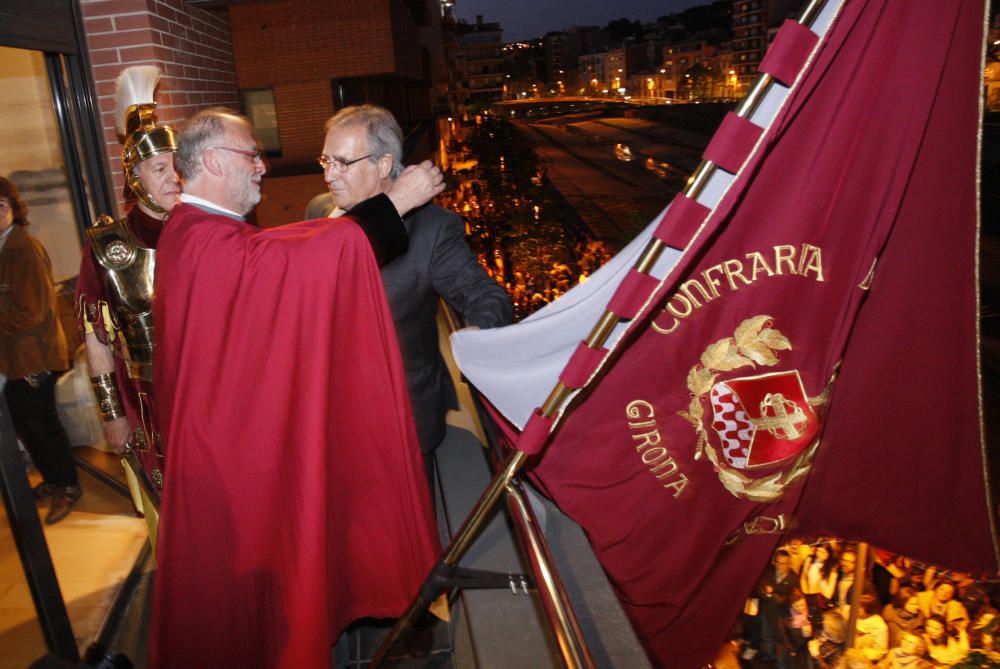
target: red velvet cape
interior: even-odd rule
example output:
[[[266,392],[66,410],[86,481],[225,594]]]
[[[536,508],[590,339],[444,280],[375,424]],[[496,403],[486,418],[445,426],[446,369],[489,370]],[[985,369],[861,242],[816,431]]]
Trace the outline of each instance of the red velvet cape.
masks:
[[[361,229],[351,219],[319,220],[265,230],[182,203],[174,211],[160,239],[156,281],[155,383],[171,472],[163,494],[150,647],[150,667],[328,667],[331,648],[339,632],[355,618],[400,616],[436,559],[439,546],[410,409],[396,337],[372,251]]]

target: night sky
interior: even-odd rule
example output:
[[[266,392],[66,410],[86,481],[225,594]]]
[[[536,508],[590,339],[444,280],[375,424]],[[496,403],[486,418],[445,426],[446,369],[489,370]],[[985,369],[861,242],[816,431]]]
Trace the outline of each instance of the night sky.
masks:
[[[709,4],[711,0],[455,0],[455,13],[458,18],[474,23],[477,15],[482,15],[485,22],[500,22],[503,29],[503,42],[509,42],[544,36],[545,32],[562,30],[575,25],[590,25],[603,26],[613,19],[624,18],[632,20],[651,21],[660,16],[673,13],[696,5]]]

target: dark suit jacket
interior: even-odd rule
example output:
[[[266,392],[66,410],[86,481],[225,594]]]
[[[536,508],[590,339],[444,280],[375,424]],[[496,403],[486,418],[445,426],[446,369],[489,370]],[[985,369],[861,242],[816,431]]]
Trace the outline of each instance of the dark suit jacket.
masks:
[[[467,325],[486,328],[509,324],[512,319],[512,305],[504,289],[487,275],[466,244],[462,219],[456,214],[432,204],[416,209],[403,220],[409,239],[408,251],[380,269],[401,347],[412,406],[422,451],[426,454],[434,450],[444,438],[447,409],[457,407],[455,389],[439,349],[436,319],[439,298],[443,298],[456,311],[463,316]],[[334,209],[329,192],[313,198],[306,210],[306,219],[327,217]]]
[[[423,452],[428,454],[442,441],[445,431],[445,415],[448,409],[457,407],[455,390],[439,348],[436,321],[439,296],[464,317],[466,324],[486,328],[508,324],[512,319],[512,304],[503,288],[485,272],[465,242],[463,221],[459,216],[435,205],[426,205],[403,219],[409,238],[409,250],[382,268],[381,273],[400,342],[417,430]]]

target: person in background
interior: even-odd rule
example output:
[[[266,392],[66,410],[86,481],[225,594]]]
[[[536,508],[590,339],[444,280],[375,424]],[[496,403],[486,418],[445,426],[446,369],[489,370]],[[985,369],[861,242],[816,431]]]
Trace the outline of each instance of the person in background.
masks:
[[[759,613],[757,619],[759,631],[759,640],[756,646],[760,653],[757,659],[765,661],[775,661],[778,657],[776,646],[779,636],[779,625],[782,620],[788,617],[792,594],[798,591],[798,576],[791,568],[791,557],[785,549],[778,549],[772,559],[772,565],[766,569],[758,583],[756,595],[759,601]]]
[[[822,614],[822,629],[808,642],[807,646],[813,664],[820,669],[835,669],[844,652],[844,645],[846,637],[846,622],[836,610],[828,610]]]
[[[899,647],[891,648],[883,659],[876,665],[876,669],[932,669],[933,663],[926,659],[926,644],[921,635],[908,632],[901,633]]]
[[[800,589],[806,597],[809,604],[811,621],[815,629],[822,626],[822,614],[835,596],[837,580],[837,560],[831,544],[820,544],[815,546],[812,553],[804,559],[800,573]]]
[[[968,587],[963,597],[963,602],[970,616],[968,630],[970,647],[990,651],[994,650],[994,640],[1000,627],[1000,619],[985,587],[979,583]]]
[[[956,588],[953,582],[946,578],[941,578],[934,584],[933,588],[917,594],[921,611],[927,619],[936,615],[941,617],[949,624],[957,620],[969,621],[969,616],[963,604],[955,598]]]
[[[839,556],[836,585],[833,604],[837,607],[844,619],[849,619],[852,593],[855,580],[855,570],[857,562],[857,554],[854,549],[845,547]]]
[[[26,232],[28,209],[11,180],[0,176],[0,374],[6,377],[4,393],[15,430],[44,481],[33,489],[37,500],[50,499],[50,505],[44,521],[48,524],[58,523],[70,513],[83,494],[67,435],[58,417],[55,400],[55,385],[60,373],[69,367],[69,353],[66,338],[55,310],[55,294],[51,262],[43,246]]]
[[[161,73],[156,66],[128,67],[118,76],[116,94],[116,118],[124,140],[122,156],[127,189],[136,199],[124,218],[116,221],[104,215],[87,230],[88,245],[83,254],[77,286],[77,323],[86,348],[92,383],[102,416],[105,439],[118,455],[130,449],[137,457],[122,461],[136,508],[144,513],[149,526],[151,541],[155,543],[157,509],[164,476],[164,458],[152,386],[152,349],[154,329],[152,321],[153,279],[157,243],[166,218],[177,202],[181,187],[172,159],[177,146],[172,128],[155,122],[153,115],[156,105],[152,98]]]
[[[790,603],[787,614],[779,620],[777,655],[779,669],[808,669],[809,663],[808,641],[814,636],[808,613],[808,606],[805,598],[800,591],[796,589],[789,595]]]
[[[880,605],[885,606],[889,604],[900,586],[899,578],[904,574],[895,563],[895,556],[888,551],[872,547],[873,560],[871,570],[871,579],[879,593]]]
[[[922,632],[925,618],[920,609],[916,591],[911,586],[902,586],[898,591],[891,602],[883,609],[882,615],[888,626],[889,632],[889,645],[891,649],[900,645],[903,635],[908,633],[913,634],[918,634]]]
[[[943,665],[952,665],[965,657],[970,648],[965,624],[961,623],[957,626],[949,629],[947,622],[939,614],[934,614],[927,619],[925,626],[924,638],[929,656],[937,663]]]
[[[887,624],[879,614],[880,604],[875,586],[866,582],[864,591],[859,597],[859,605],[854,642],[854,648],[861,650],[865,657],[872,662],[876,662],[882,659],[889,649],[889,634]]]

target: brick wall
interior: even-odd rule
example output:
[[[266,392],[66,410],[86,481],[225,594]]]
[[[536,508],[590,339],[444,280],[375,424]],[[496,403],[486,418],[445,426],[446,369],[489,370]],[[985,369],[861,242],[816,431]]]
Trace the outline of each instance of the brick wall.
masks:
[[[269,174],[262,183],[263,199],[255,213],[256,221],[264,227],[301,220],[306,205],[312,197],[326,189],[314,158],[321,153],[324,123],[336,110],[332,82],[355,77],[375,78],[388,77],[399,81],[400,95],[424,75],[418,26],[401,0],[284,0],[230,5],[228,11],[239,88],[271,88],[274,94],[282,156],[269,159]]]
[[[181,0],[80,0],[109,161],[117,193],[120,199],[124,185],[121,161],[121,141],[115,128],[114,108],[115,79],[127,65],[157,64],[163,72],[157,95],[157,118],[172,125],[205,106],[220,105],[238,108],[239,102],[228,17],[225,12],[203,10],[191,7]]]
[[[426,92],[413,89],[424,75],[420,28],[401,0],[290,0],[232,5],[226,10],[211,11],[193,8],[182,0],[80,0],[112,175],[119,199],[124,185],[120,159],[121,141],[115,129],[114,108],[115,79],[124,67],[135,64],[159,64],[164,72],[157,95],[159,120],[174,124],[202,107],[219,104],[239,108],[239,88],[273,88],[283,155],[268,161],[273,172],[263,182],[264,197],[256,216],[264,226],[299,220],[309,198],[325,189],[319,169],[312,164],[322,147],[324,121],[335,112],[331,81],[354,77],[378,77],[399,78],[400,95],[412,97],[409,107],[427,113]]]
[[[238,80],[241,89],[337,78],[392,73],[396,65],[391,6],[399,4],[401,0],[296,0],[292,2],[268,2],[233,5],[229,7]]]
[[[326,121],[333,113],[332,89],[329,79],[299,83],[278,84],[274,86],[275,104],[278,117],[278,125],[282,151],[282,163],[304,163],[312,167],[314,160],[321,152],[324,135],[323,127]],[[320,167],[316,166],[317,174]]]
[[[256,208],[251,220],[262,227],[272,227],[303,220],[306,206],[314,196],[326,192],[327,188],[320,174],[279,177],[267,177],[262,183],[262,199]]]

